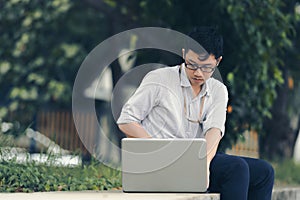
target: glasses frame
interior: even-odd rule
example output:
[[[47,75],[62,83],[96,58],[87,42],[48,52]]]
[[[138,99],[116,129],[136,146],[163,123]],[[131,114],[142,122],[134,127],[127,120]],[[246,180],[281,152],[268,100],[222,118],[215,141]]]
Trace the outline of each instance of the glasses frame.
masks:
[[[201,98],[200,105],[199,118],[197,120],[193,119],[187,115],[187,105],[185,95],[184,97],[184,113],[186,118],[189,122],[201,124],[203,123],[201,119],[202,117],[203,108],[205,99],[205,96],[202,96]]]
[[[195,123],[199,124],[199,130],[200,128],[202,132],[203,130],[203,125],[202,114],[204,105],[205,97],[207,95],[202,96],[201,99],[200,105],[199,118],[196,120],[190,118],[187,114],[187,109],[186,96],[184,94],[183,89],[183,85],[182,87],[182,92],[184,99],[184,115],[188,122]],[[181,81],[181,72],[183,64],[182,64],[179,69],[179,77]]]
[[[204,63],[204,65],[202,65],[187,63],[187,62],[185,59],[185,64],[187,69],[195,71],[199,69],[203,72],[207,73],[211,73],[215,71],[215,70],[218,65],[217,65],[214,67],[206,67]]]

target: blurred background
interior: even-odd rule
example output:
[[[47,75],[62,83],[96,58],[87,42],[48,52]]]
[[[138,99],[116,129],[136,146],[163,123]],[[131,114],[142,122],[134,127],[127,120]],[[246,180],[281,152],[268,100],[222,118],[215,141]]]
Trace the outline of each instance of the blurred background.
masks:
[[[282,1],[278,0],[243,0],[239,1],[229,0],[198,1],[162,0],[155,1],[145,0],[50,0],[46,1],[34,0],[0,0],[0,137],[1,149],[13,147],[19,151],[34,153],[47,152],[69,154],[76,152],[81,156],[82,162],[89,162],[93,157],[107,159],[118,158],[118,152],[110,152],[111,144],[103,144],[95,123],[100,123],[110,141],[116,145],[120,145],[120,141],[124,136],[117,128],[111,109],[111,94],[119,79],[128,71],[136,66],[147,63],[158,63],[170,65],[180,64],[181,59],[168,52],[152,49],[140,50],[117,59],[107,67],[103,74],[95,75],[95,81],[101,76],[101,82],[98,86],[94,99],[98,120],[93,120],[89,113],[76,113],[72,116],[72,90],[78,69],[85,58],[98,44],[117,33],[134,28],[150,26],[168,28],[187,34],[194,26],[216,26],[224,38],[224,51],[223,60],[219,68],[223,80],[229,91],[229,102],[225,136],[219,149],[232,153],[264,158],[279,163],[284,160],[293,160],[300,163],[300,140],[297,144],[300,126],[300,33],[300,2],[293,0]],[[86,134],[84,140],[96,150],[88,152],[78,135],[73,120],[76,116],[82,124]],[[96,82],[88,83],[84,87],[84,93],[87,99],[92,98]],[[138,38],[129,38],[127,50],[133,48]]]

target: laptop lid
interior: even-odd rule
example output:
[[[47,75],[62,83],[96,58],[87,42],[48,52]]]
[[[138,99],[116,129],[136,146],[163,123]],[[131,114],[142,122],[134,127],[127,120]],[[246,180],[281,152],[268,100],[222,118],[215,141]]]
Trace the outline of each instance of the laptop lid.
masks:
[[[123,191],[128,192],[205,192],[207,188],[207,178],[206,147],[206,143],[205,139],[154,139],[132,138],[124,138],[122,141],[122,183]]]

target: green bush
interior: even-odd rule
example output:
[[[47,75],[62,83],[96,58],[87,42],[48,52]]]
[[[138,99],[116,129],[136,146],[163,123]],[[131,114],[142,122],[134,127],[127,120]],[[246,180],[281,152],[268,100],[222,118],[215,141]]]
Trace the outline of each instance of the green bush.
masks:
[[[114,188],[119,188],[121,185],[121,178],[120,171],[115,170],[95,162],[91,164],[77,167],[61,167],[49,166],[32,163],[20,164],[14,161],[5,162],[3,160],[0,164],[0,192],[26,192],[49,191],[68,191],[91,190],[108,190]]]
[[[273,166],[275,170],[275,185],[279,186],[294,185],[300,185],[300,164],[296,164],[293,160],[284,160],[286,161],[277,162],[273,164]]]

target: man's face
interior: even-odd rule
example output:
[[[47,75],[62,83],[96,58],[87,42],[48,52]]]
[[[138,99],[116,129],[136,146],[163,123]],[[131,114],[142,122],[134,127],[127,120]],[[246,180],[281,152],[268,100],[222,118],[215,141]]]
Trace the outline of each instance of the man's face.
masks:
[[[185,55],[185,62],[186,66],[185,70],[192,87],[195,87],[200,86],[204,84],[206,80],[208,80],[212,75],[216,66],[218,65],[222,58],[221,56],[218,60],[217,60],[214,55],[211,54],[206,60],[203,60],[200,55],[191,50],[188,50]]]

